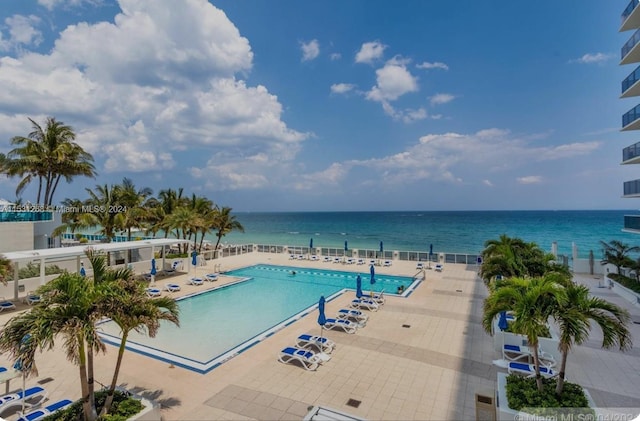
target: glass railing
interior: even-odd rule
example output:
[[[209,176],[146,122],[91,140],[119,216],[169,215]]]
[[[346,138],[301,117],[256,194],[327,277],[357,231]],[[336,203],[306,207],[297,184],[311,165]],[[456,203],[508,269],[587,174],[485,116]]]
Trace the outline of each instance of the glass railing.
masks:
[[[631,0],[627,6],[624,10],[621,16],[621,25],[628,18],[638,5],[639,4],[639,0]]]
[[[640,79],[640,66],[638,66],[635,70],[622,81],[622,94],[623,94]]]
[[[625,215],[624,218],[624,227],[625,229],[636,230],[640,231],[640,215]]]
[[[636,195],[640,194],[640,180],[632,180],[634,181],[630,181],[624,182],[623,189],[624,187],[624,196],[627,196]]]
[[[34,212],[12,211],[0,211],[0,222],[38,222],[49,221],[53,220],[53,212]]]
[[[633,159],[639,156],[640,156],[640,142],[630,146],[623,149],[623,162]]]
[[[626,113],[622,116],[622,126],[623,128],[627,126],[631,123],[640,118],[640,105],[638,105],[631,110]]]
[[[640,42],[640,30],[639,28],[632,36],[623,46],[621,50],[621,59],[624,59],[627,54],[633,49],[638,42]]]

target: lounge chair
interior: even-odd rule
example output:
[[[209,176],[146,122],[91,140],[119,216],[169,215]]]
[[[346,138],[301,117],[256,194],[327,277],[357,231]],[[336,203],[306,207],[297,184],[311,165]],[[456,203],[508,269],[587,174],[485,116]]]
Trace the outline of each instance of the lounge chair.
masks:
[[[311,261],[318,261],[319,259],[317,255],[312,255],[310,258]]]
[[[416,269],[419,270],[423,270],[424,268],[424,264],[422,262],[418,262],[416,266]]]
[[[54,413],[60,410],[64,409],[73,403],[73,401],[66,399],[64,399],[51,404],[43,408],[35,410],[26,414],[22,414],[18,420],[19,421],[38,421],[45,418]]]
[[[146,294],[150,297],[157,297],[161,296],[161,290],[157,288],[146,288]]]
[[[331,261],[330,257],[326,256],[323,258],[323,262],[327,263],[330,262],[331,262]]]
[[[360,299],[353,299],[350,305],[352,308],[359,309],[365,309],[373,311],[378,311],[380,306],[375,302],[371,300],[369,300],[364,297]]]
[[[322,361],[315,353],[306,349],[297,348],[293,347],[288,347],[283,349],[280,353],[278,360],[283,363],[287,364],[288,363],[300,362],[304,369],[311,371],[316,370]]]
[[[364,265],[365,263],[363,259],[358,259],[357,261],[357,265]]]
[[[434,270],[438,272],[442,272],[443,268],[443,265],[441,264],[436,264],[434,268]]]
[[[309,411],[303,419],[303,421],[318,421],[322,420],[325,421],[329,420],[352,421],[364,421],[363,419],[344,412],[338,411],[334,409],[326,407],[318,406],[313,406]]]
[[[383,305],[386,301],[386,299],[384,295],[384,290],[377,294],[372,294],[374,295],[367,294],[363,295],[362,299],[372,301],[379,305]]]
[[[516,374],[523,375],[527,377],[535,377],[535,367],[533,364],[529,364],[511,361],[508,366],[508,374]],[[556,377],[559,373],[551,368],[540,365],[540,373],[542,377],[549,378]]]
[[[391,261],[387,260],[385,260],[383,264],[383,266],[390,267],[392,265]]]
[[[327,318],[323,328],[328,329],[326,330],[341,329],[346,333],[351,334],[355,333],[360,325],[354,322],[348,320],[342,319]]]
[[[40,296],[36,294],[32,291],[29,291],[27,295],[22,302],[32,305],[40,302],[41,300]]]
[[[339,263],[341,263],[341,259],[338,257],[334,257],[333,262],[334,264]]]
[[[204,278],[208,281],[210,282],[214,282],[218,280],[218,273],[209,273],[211,274],[206,274]]]
[[[305,256],[301,254],[299,255],[298,255],[297,259],[300,260],[305,260]]]
[[[368,319],[368,315],[367,315],[362,312],[358,310],[352,309],[339,309],[337,317],[342,319],[351,320],[361,324],[366,324]]]
[[[165,269],[164,272],[166,274],[173,274],[177,272],[178,268],[182,267],[181,266],[181,262],[179,261],[174,261],[169,269]]]
[[[533,353],[530,347],[504,344],[503,349],[503,359],[509,361],[529,363],[533,361]],[[550,354],[538,348],[538,355],[540,363],[546,367],[553,368],[556,364],[555,358]]]
[[[347,259],[346,263],[349,264],[354,264],[355,262],[356,261],[352,258],[348,258],[350,259]]]
[[[7,310],[16,309],[16,306],[11,302],[5,299],[7,298],[4,297],[0,297],[0,311]]]
[[[165,290],[169,292],[173,292],[180,291],[181,289],[180,285],[172,283],[169,283],[165,285]]]
[[[301,334],[296,340],[296,347],[301,348],[308,348],[312,346],[319,350],[321,352],[330,353],[334,350],[336,346],[335,342],[327,338],[308,334]]]
[[[26,405],[31,406],[37,405],[43,402],[46,398],[46,393],[45,389],[39,386],[35,386],[25,390],[24,392],[21,390],[15,393],[8,394],[0,397],[0,414],[9,408],[22,405],[24,400]],[[25,401],[37,399],[35,402],[28,403]]]
[[[292,254],[289,255],[289,260],[295,260],[296,258],[296,256]]]
[[[198,286],[203,285],[203,280],[200,278],[191,277],[187,282],[188,284]]]

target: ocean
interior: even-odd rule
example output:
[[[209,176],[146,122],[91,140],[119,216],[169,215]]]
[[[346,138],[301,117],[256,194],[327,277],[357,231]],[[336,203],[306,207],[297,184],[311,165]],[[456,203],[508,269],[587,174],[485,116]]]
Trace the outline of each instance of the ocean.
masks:
[[[622,232],[624,215],[638,213],[630,210],[579,210],[575,211],[450,211],[340,212],[290,212],[264,213],[238,212],[233,214],[245,229],[245,233],[233,232],[223,237],[222,244],[247,244],[282,245],[308,247],[311,237],[316,247],[342,248],[347,240],[349,249],[364,249],[377,250],[381,240],[385,250],[418,251],[427,251],[432,243],[434,252],[469,254],[478,254],[483,250],[485,241],[498,238],[502,234],[538,244],[542,249],[551,252],[552,242],[557,242],[559,254],[572,256],[572,242],[577,245],[579,258],[587,258],[591,249],[597,258],[602,257],[601,241],[618,240],[630,245],[640,245],[640,235]],[[210,234],[207,238],[215,243],[215,238]]]

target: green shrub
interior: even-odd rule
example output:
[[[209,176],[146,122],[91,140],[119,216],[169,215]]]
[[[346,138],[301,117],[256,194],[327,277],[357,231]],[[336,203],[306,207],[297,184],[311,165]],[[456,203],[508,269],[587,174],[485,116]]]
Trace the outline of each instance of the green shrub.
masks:
[[[85,244],[89,242],[89,240],[85,237],[83,237],[79,239],[79,241],[81,244]]]
[[[527,413],[531,413],[535,415],[550,416],[555,413],[549,408],[575,408],[575,412],[571,411],[572,414],[587,414],[595,416],[595,411],[589,407],[588,401],[581,386],[575,383],[565,382],[563,392],[559,398],[555,393],[556,379],[543,379],[543,389],[542,393],[538,392],[535,378],[527,378],[516,375],[509,375],[507,378],[506,390],[508,405],[511,409],[518,410],[525,408]]]
[[[100,419],[114,421],[124,421],[141,411],[143,406],[139,400],[132,398],[127,394],[116,389],[110,413]],[[83,418],[83,411],[81,401],[76,401],[71,406],[64,410],[55,413],[45,418],[46,421],[76,421]],[[96,410],[99,414],[106,400],[107,392],[102,390],[95,393]]]
[[[640,293],[640,284],[634,278],[630,278],[620,274],[609,274],[608,277],[613,280],[619,283],[629,289],[637,293]]]
[[[167,259],[185,258],[190,256],[186,253],[176,253],[174,254],[168,254],[164,257]]]
[[[19,269],[19,279],[24,279],[38,277],[40,276],[40,263],[36,264],[29,262],[26,266]],[[45,275],[58,274],[64,272],[63,270],[56,265],[45,266]]]

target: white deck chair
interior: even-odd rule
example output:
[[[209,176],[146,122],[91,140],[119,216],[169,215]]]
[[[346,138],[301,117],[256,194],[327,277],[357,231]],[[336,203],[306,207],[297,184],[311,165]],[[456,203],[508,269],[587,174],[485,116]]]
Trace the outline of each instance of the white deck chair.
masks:
[[[21,390],[15,393],[8,394],[0,397],[0,413],[17,406],[22,406],[23,402],[28,406],[34,406],[40,404],[45,400],[47,395],[45,389],[39,386],[27,388],[24,392]]]
[[[340,329],[349,334],[354,334],[357,330],[360,325],[354,322],[345,319],[341,319],[327,318],[323,328],[328,329],[326,330]]]
[[[280,353],[278,360],[281,362],[286,364],[289,363],[299,362],[305,370],[313,371],[316,370],[322,361],[316,354],[311,351],[304,349],[293,347],[288,347],[283,349]]]
[[[322,337],[308,334],[301,334],[296,340],[296,347],[301,348],[305,348],[313,347],[317,349],[321,352],[330,353],[334,350],[336,346],[335,342],[326,337]]]

